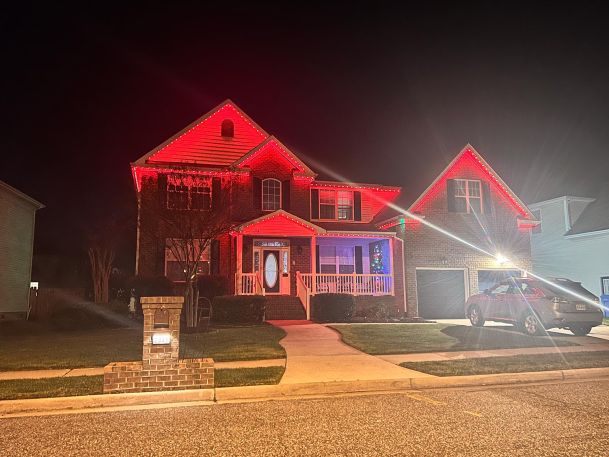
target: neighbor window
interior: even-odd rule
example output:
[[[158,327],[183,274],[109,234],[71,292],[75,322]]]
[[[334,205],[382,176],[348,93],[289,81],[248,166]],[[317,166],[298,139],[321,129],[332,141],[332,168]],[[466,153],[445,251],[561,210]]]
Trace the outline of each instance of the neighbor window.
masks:
[[[194,248],[188,249],[184,240],[166,239],[165,258],[165,276],[173,281],[185,281],[184,261],[186,258],[186,252],[189,252],[189,259],[194,262],[194,256],[200,253],[197,271],[197,275],[208,275],[210,272],[210,250],[208,245],[201,253],[197,240],[195,240]]]
[[[281,209],[281,183],[278,179],[269,178],[262,181],[262,207],[263,211],[273,211]]]
[[[211,206],[211,183],[208,178],[196,179],[189,177],[175,177],[169,176],[167,184],[167,196],[166,205],[168,209],[186,210],[190,209],[195,210],[209,210]]]
[[[477,180],[455,179],[455,208],[456,212],[482,214],[482,201],[481,182]]]

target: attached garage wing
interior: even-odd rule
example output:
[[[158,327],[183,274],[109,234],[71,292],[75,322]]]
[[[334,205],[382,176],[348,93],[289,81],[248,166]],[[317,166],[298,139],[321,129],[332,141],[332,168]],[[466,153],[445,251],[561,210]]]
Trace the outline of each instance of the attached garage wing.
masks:
[[[416,273],[417,289],[417,299],[419,316],[430,319],[449,318],[464,318],[464,304],[466,299],[465,292],[465,274],[464,270],[435,270],[417,269]]]

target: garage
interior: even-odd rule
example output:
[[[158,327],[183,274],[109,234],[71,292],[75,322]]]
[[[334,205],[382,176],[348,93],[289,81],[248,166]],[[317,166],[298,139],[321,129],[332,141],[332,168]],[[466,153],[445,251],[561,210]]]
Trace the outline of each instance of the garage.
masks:
[[[416,276],[418,311],[420,317],[431,319],[448,318],[464,318],[464,304],[466,299],[465,290],[465,270],[461,269],[446,270],[430,269],[417,269]]]

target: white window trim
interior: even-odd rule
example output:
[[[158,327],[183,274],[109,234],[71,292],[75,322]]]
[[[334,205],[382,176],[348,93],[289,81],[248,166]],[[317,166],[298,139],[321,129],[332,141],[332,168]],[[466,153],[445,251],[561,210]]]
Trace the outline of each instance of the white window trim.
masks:
[[[271,211],[276,211],[282,208],[283,206],[283,201],[282,188],[283,186],[281,181],[275,178],[266,178],[261,181],[261,205],[262,211],[273,212]],[[264,183],[268,181],[274,181],[278,183],[279,183],[279,208],[273,209],[265,209],[264,206]]]
[[[187,208],[175,208],[169,206],[169,198],[170,192],[175,192],[170,190],[169,186],[173,185],[176,186],[176,184],[169,183],[168,181],[166,186],[165,205],[166,209],[178,211],[186,211],[190,210],[195,211],[210,211],[212,207],[212,184],[211,179],[207,181],[209,192],[209,208],[192,208],[192,195],[193,193],[191,189],[194,187],[203,187],[205,186],[189,185],[185,183],[181,184],[183,186],[187,188]],[[204,194],[204,192],[200,192],[200,194]]]
[[[338,255],[339,248],[343,249],[347,249],[351,250],[352,254],[351,258],[354,260],[352,265],[355,273],[356,266],[355,251],[355,246],[348,246],[326,245],[322,245],[325,247],[334,247],[334,263],[336,274],[340,274],[340,266],[341,266],[339,253]],[[328,263],[322,263],[320,257],[320,270],[322,265],[333,265]],[[320,274],[329,274],[327,273],[321,273],[317,272]]]
[[[354,191],[350,190],[342,190],[322,188],[313,188],[310,190],[318,190],[320,194],[318,201],[318,213],[319,217],[311,220],[325,221],[344,222],[361,222],[355,220],[355,208]],[[321,191],[328,192],[333,192],[335,196],[334,200],[335,216],[334,218],[321,218]],[[352,210],[350,219],[339,219],[338,214],[338,210],[339,206],[338,201],[338,193],[340,192],[351,193],[351,206]]]
[[[480,214],[484,214],[484,205],[482,187],[482,180],[462,179],[455,179],[455,182],[465,182],[465,196],[460,196],[454,195],[454,198],[464,198],[466,202],[467,215],[473,213],[472,208],[470,204],[470,199],[480,199]],[[470,196],[469,186],[471,182],[478,183],[479,189],[479,196]]]

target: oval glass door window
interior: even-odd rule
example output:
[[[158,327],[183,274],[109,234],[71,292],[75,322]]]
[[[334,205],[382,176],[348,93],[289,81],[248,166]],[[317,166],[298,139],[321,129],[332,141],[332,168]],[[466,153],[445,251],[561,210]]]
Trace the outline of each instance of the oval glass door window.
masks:
[[[273,253],[269,253],[265,260],[264,272],[266,284],[267,284],[268,288],[273,289],[277,283],[279,270],[278,267],[278,261],[277,256]]]

